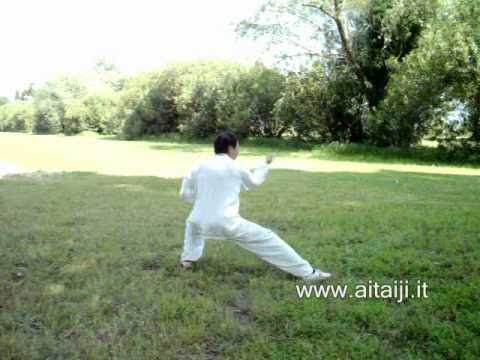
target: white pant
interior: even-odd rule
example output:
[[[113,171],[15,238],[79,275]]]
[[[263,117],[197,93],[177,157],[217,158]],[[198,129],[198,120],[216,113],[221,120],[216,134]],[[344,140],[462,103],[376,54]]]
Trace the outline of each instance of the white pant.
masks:
[[[296,276],[301,277],[311,274],[313,270],[312,266],[304,259],[290,246],[271,230],[244,219],[239,216],[225,221],[220,225],[205,225],[197,224],[188,220],[186,222],[184,244],[181,261],[197,261],[203,254],[206,239],[229,239],[234,241],[241,247],[254,253],[265,261],[283,270]]]

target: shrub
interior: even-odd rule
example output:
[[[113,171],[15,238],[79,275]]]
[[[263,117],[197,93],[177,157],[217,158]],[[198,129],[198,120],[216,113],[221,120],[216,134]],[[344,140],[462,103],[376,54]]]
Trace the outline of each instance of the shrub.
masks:
[[[77,134],[87,129],[86,116],[87,118],[87,110],[82,102],[77,100],[78,101],[70,101],[65,104],[65,111],[64,116],[62,120],[63,133],[66,135],[72,135]]]
[[[33,102],[35,111],[34,116],[33,132],[39,134],[51,134],[63,132],[62,123],[65,111],[64,105],[61,94],[59,92],[55,87],[54,83],[47,83],[44,87],[35,91],[33,97]]]
[[[344,142],[354,142],[363,140],[363,130],[361,121],[364,110],[362,99],[359,95],[358,84],[348,71],[339,71],[327,77],[323,69],[318,65],[303,74],[293,74],[288,77],[283,95],[275,105],[275,115],[283,121],[284,126],[291,125],[294,134],[301,139],[308,141],[325,142],[337,141]]]
[[[103,92],[99,93],[91,93],[82,101],[85,108],[85,122],[88,129],[103,134],[115,134],[119,132],[121,127],[120,120],[118,116],[118,108],[119,102],[117,93],[113,92]]]
[[[126,83],[120,99],[120,105],[119,114],[122,126],[122,133],[128,140],[143,135],[173,132],[177,130],[178,122],[178,117],[176,103],[176,96],[177,92],[175,71],[154,71],[131,79]]]
[[[28,132],[31,132],[32,130],[34,118],[34,109],[32,104],[28,102],[18,101],[20,102],[9,103],[0,107],[0,131]]]

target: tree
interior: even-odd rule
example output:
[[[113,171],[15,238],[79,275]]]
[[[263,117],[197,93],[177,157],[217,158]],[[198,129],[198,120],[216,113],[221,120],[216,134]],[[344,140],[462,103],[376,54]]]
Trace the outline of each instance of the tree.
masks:
[[[33,124],[34,110],[32,105],[30,102],[22,101],[17,101],[15,102],[11,102],[0,107],[0,131],[28,132],[32,131]]]
[[[363,132],[358,119],[362,110],[362,99],[358,88],[359,84],[349,71],[336,71],[328,76],[320,64],[316,64],[311,69],[300,74],[291,74],[287,79],[286,88],[282,97],[276,104],[275,109],[276,115],[282,119],[288,119],[295,135],[304,140],[309,141],[332,142],[330,141],[353,142],[362,140]]]
[[[122,76],[116,65],[110,62],[105,59],[101,59],[96,62],[95,68],[95,73],[98,80],[99,80],[108,86],[114,91],[118,91],[122,90],[125,84],[126,79]]]
[[[69,117],[65,123],[65,116],[70,105],[75,104],[87,95],[87,87],[84,83],[81,78],[67,75],[61,75],[55,79],[47,82],[42,86],[36,88],[33,94],[33,102],[35,109],[35,118],[33,130],[36,133],[60,133],[70,134],[75,127],[72,128],[71,123],[72,119]]]
[[[218,84],[221,90],[219,93],[216,106],[219,120],[225,127],[235,131],[244,137],[251,136],[280,137],[289,129],[288,122],[276,116],[274,109],[275,104],[281,97],[285,87],[285,76],[276,70],[268,68],[261,63],[257,63],[253,66],[248,68],[244,68],[239,71],[224,77],[222,81]]]
[[[87,124],[86,120],[87,114],[87,110],[83,103],[79,100],[69,100],[65,105],[65,111],[62,122],[63,128],[63,133],[66,135],[74,135],[79,133],[87,129]]]
[[[276,41],[284,41],[304,50],[296,54],[317,58],[330,58],[336,54],[340,48],[343,57],[351,68],[365,92],[371,87],[363,68],[354,54],[349,32],[346,25],[345,14],[348,10],[348,3],[344,0],[323,0],[311,1],[288,0],[284,1],[270,1],[264,4],[254,20],[241,22],[237,29],[243,36],[253,32],[253,36],[273,35]],[[289,25],[297,27],[296,31],[292,29],[281,29],[281,24],[261,24],[262,18],[265,14],[269,16],[274,14],[295,19]],[[297,41],[300,37],[297,32],[303,30],[306,26],[310,28],[310,40],[324,41],[326,46],[318,46],[314,49],[301,41]],[[336,29],[336,37],[332,32],[332,23]],[[339,44],[335,43],[338,38]]]
[[[464,1],[456,1],[446,4],[427,30],[420,38],[418,47],[411,52],[397,68],[390,81],[387,90],[387,96],[377,111],[372,113],[370,124],[372,137],[377,144],[391,144],[403,146],[418,142],[427,132],[433,133],[439,141],[457,142],[460,137],[468,147],[468,139],[477,144],[480,139],[479,117],[480,113],[480,92],[478,85],[480,79],[479,56],[480,39],[478,19],[480,15],[480,5]],[[452,126],[445,115],[453,102],[466,104],[466,115],[458,126]]]
[[[164,133],[176,131],[178,126],[178,115],[176,103],[176,97],[178,94],[177,81],[178,81],[176,68],[171,68],[164,71],[155,71],[140,75],[129,80],[126,84],[120,98],[120,108],[119,113],[122,123],[122,132],[129,140],[143,135]]]
[[[331,114],[338,113],[340,127],[348,123],[347,141],[365,141],[374,127],[368,124],[369,115],[384,100],[386,88],[391,76],[409,53],[416,48],[418,38],[436,12],[438,5],[437,0],[428,3],[418,0],[308,0],[282,0],[266,2],[254,17],[239,24],[237,31],[244,36],[250,35],[255,38],[266,37],[276,44],[283,43],[288,45],[287,49],[298,48],[295,54],[284,54],[284,58],[295,56],[307,56],[311,61],[320,63],[325,73],[320,79],[335,82],[331,84],[319,86],[316,91],[325,87],[338,89],[339,93],[333,95],[352,97],[343,101],[327,102],[323,104],[334,108],[319,108],[318,119],[331,119]],[[350,82],[357,93],[345,92],[345,81]],[[316,135],[326,133],[319,130]],[[363,131],[366,126],[370,132]],[[352,78],[357,84],[351,83]],[[339,106],[346,106],[342,110]]]
[[[4,105],[9,103],[10,102],[8,98],[3,96],[0,96],[0,107]]]
[[[15,94],[15,101],[27,101],[32,99],[35,91],[33,82],[32,84],[31,82],[28,87],[20,91],[17,90]]]
[[[206,138],[213,135],[218,131],[225,130],[231,130],[237,132],[240,137],[248,136],[248,116],[239,98],[236,102],[229,103],[229,99],[233,101],[232,94],[237,93],[236,85],[241,72],[246,71],[242,66],[234,63],[215,61],[209,61],[182,65],[180,80],[181,87],[177,100],[180,124],[180,131],[188,136],[199,138]]]
[[[45,87],[36,91],[33,101],[35,112],[33,130],[34,133],[41,134],[49,134],[63,132],[62,123],[65,111],[64,104],[60,96],[51,84],[47,84]]]
[[[100,92],[94,91],[96,92],[90,92],[83,100],[83,104],[85,108],[85,119],[86,127],[101,134],[115,134],[120,132],[121,121],[118,115],[119,99],[118,93],[111,91],[104,91]]]

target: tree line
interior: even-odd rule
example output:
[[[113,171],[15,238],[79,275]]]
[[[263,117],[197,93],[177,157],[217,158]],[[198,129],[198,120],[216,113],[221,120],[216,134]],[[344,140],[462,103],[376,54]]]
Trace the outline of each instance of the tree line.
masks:
[[[223,130],[233,130],[243,137],[292,137],[311,142],[367,143],[382,146],[410,146],[426,137],[437,140],[442,146],[478,152],[480,141],[480,3],[466,0],[434,0],[427,2],[420,0],[277,0],[266,2],[255,16],[238,24],[237,31],[241,36],[266,39],[273,46],[281,44],[278,54],[281,64],[295,64],[296,67],[274,68],[259,63],[249,66],[231,62],[213,61],[171,64],[153,71],[126,78],[121,76],[114,67],[104,62],[98,63],[93,76],[62,76],[39,86],[34,86],[17,93],[16,100],[10,103],[0,99],[0,130],[74,134],[88,129],[104,134],[120,134],[128,139],[154,134],[177,132],[189,137],[205,138]]]

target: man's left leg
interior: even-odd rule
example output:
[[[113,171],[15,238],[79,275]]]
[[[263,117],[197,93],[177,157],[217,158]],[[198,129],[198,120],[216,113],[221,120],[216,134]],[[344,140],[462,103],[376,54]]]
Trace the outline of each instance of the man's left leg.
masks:
[[[276,234],[272,231],[259,225],[241,218],[236,220],[229,228],[229,232],[231,232],[231,238],[240,246],[254,253],[265,261],[276,266],[282,270],[299,277],[304,277],[313,274],[313,268],[308,261],[304,259],[289,245]]]

